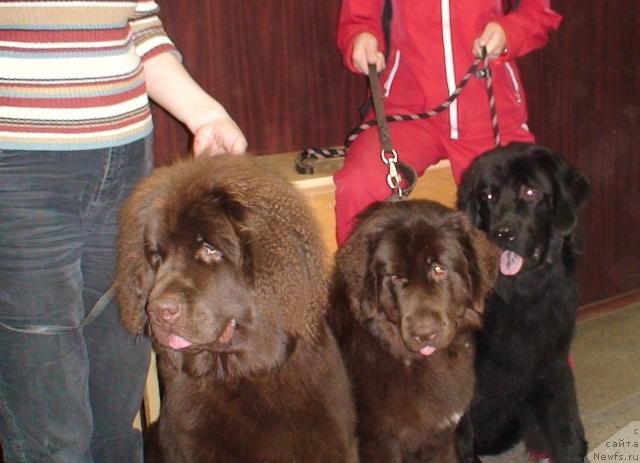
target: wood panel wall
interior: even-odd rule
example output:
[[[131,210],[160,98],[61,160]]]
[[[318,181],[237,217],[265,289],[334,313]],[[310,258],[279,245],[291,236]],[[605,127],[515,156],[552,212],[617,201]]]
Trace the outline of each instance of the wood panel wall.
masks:
[[[261,154],[300,150],[312,146],[342,145],[346,136],[359,122],[357,109],[365,97],[364,80],[345,71],[335,44],[335,32],[340,0],[160,0],[161,16],[165,27],[182,53],[185,66],[199,82],[224,105],[245,132],[251,153]],[[188,143],[188,137],[184,129],[156,108],[160,162],[166,162],[174,152],[183,152]]]
[[[640,2],[636,0],[618,0],[609,2],[598,0],[557,0],[552,2],[554,8],[564,16],[564,21],[545,49],[524,58],[521,63],[524,84],[528,91],[531,126],[539,141],[563,153],[590,178],[594,193],[585,213],[586,249],[579,270],[583,302],[594,302],[640,288],[640,226],[640,27]]]
[[[638,23],[640,4],[637,0],[556,0],[551,3],[565,18],[560,30],[554,33],[547,48],[521,60],[521,68],[529,100],[530,124],[539,142],[561,152],[591,178],[594,194],[585,212],[586,251],[579,271],[583,304],[595,302],[640,288],[640,210],[640,30]],[[185,65],[199,82],[224,104],[245,132],[252,152],[260,154],[299,150],[309,146],[329,146],[343,143],[345,135],[358,123],[358,109],[365,95],[365,81],[344,70],[335,45],[335,26],[340,0],[159,0],[165,27],[183,53]],[[159,109],[155,108],[158,163],[169,162],[175,155],[186,151],[189,141],[186,130]]]

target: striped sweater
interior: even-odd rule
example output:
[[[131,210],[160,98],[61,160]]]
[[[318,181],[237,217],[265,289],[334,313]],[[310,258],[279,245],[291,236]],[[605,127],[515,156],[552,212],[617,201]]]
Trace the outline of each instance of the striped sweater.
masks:
[[[157,15],[158,5],[152,0],[124,1],[32,1],[0,1],[0,149],[35,150],[78,150],[118,146],[146,137],[152,130],[151,115],[141,62],[157,54],[168,51],[176,52]]]

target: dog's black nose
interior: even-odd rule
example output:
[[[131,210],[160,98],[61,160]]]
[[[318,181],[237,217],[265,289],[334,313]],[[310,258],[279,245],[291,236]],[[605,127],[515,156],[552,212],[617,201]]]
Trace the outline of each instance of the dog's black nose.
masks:
[[[505,242],[511,242],[515,239],[516,235],[515,231],[513,228],[509,227],[501,227],[496,231],[495,236],[495,237],[498,241]]]

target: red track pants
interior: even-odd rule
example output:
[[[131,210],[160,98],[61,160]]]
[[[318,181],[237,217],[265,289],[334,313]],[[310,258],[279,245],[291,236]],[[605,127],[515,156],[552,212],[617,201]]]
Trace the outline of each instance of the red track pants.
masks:
[[[348,237],[354,227],[357,215],[370,204],[388,199],[393,193],[386,183],[388,168],[382,161],[380,156],[381,146],[377,128],[373,127],[361,133],[352,144],[345,159],[343,168],[334,175],[336,190],[336,226],[337,242],[340,247]],[[443,159],[449,159],[452,169],[455,182],[459,184],[463,172],[477,156],[495,147],[493,135],[484,138],[455,140],[450,138],[448,131],[444,131],[428,119],[414,121],[389,123],[393,144],[400,160],[412,166],[420,176],[427,168]],[[501,132],[501,143],[506,144],[516,141],[525,142],[534,142],[534,136],[525,127],[519,127],[513,131]]]

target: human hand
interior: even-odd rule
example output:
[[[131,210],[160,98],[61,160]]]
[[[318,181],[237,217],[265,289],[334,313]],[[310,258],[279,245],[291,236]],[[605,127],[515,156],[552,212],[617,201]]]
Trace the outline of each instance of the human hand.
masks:
[[[197,84],[174,54],[168,53],[161,53],[144,62],[143,66],[148,94],[153,100],[186,125],[194,135],[193,150],[195,156],[205,153],[211,154],[230,153],[237,154],[242,153],[246,150],[247,142],[242,132],[223,106]]]
[[[241,154],[245,152],[247,147],[247,142],[245,137],[240,129],[233,119],[229,115],[224,115],[200,125],[194,133],[193,151],[195,156],[203,154],[213,155],[225,153],[236,154]]]
[[[368,75],[368,68],[369,64],[375,64],[377,72],[381,72],[385,66],[385,59],[383,54],[378,51],[378,39],[372,34],[367,32],[363,32],[356,37],[353,48],[352,59],[353,65],[359,70],[366,75]]]
[[[486,47],[488,57],[492,60],[496,59],[504,52],[506,45],[506,36],[503,28],[497,22],[489,22],[482,33],[474,42],[472,51],[475,56],[482,57],[482,48]]]

